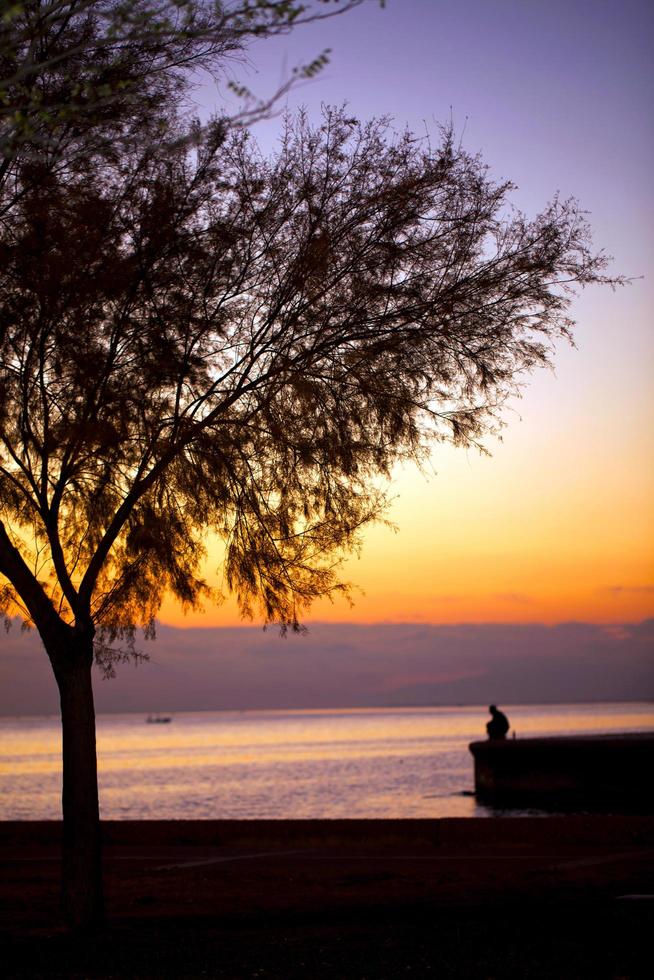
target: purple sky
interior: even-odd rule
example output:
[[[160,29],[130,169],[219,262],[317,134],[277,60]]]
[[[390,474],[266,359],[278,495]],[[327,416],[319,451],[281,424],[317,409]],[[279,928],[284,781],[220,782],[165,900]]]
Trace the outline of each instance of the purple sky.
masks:
[[[140,643],[152,660],[139,666],[121,665],[114,680],[102,681],[96,673],[96,702],[98,711],[165,711],[235,709],[352,707],[417,704],[568,702],[654,699],[654,681],[651,652],[654,641],[654,620],[621,627],[574,623],[550,627],[539,625],[463,625],[459,626],[314,624],[308,635],[282,637],[275,631],[256,628],[178,629],[160,626],[156,643]],[[0,714],[53,714],[59,709],[55,683],[36,634],[13,629],[3,640],[4,651],[0,661]]]

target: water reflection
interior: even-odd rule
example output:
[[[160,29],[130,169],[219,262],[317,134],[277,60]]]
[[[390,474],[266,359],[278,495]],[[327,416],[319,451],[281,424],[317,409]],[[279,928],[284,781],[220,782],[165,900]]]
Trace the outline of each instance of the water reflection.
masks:
[[[473,773],[468,743],[485,735],[486,707],[465,707],[276,712],[179,713],[167,726],[145,725],[145,715],[107,715],[98,717],[98,747],[102,815],[107,818],[246,818],[431,817],[488,815],[489,809],[476,806],[474,797],[463,795],[472,789]],[[60,816],[61,742],[58,718],[0,719],[0,819],[52,819]],[[654,730],[654,718],[650,704],[506,706],[512,727],[522,736]]]

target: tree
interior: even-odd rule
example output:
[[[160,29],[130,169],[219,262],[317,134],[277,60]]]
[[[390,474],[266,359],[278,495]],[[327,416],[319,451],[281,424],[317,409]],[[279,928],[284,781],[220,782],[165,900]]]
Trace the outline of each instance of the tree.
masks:
[[[303,24],[323,20],[360,6],[361,0],[124,0],[10,0],[0,15],[0,181],[17,155],[47,150],[51,158],[59,158],[81,144],[112,141],[126,129],[139,128],[143,120],[189,89],[189,72],[205,71],[224,78],[229,61],[234,62],[251,41],[286,33]],[[315,75],[329,59],[327,49],[297,68],[277,91],[257,98],[233,77],[227,84],[241,100],[241,109],[229,122],[244,126],[266,115],[282,94],[298,79]]]
[[[98,166],[54,169],[31,158],[16,168],[17,200],[0,233],[0,564],[3,608],[37,627],[59,686],[63,724],[65,893],[68,916],[78,926],[95,922],[101,913],[96,763],[91,667],[95,659],[109,671],[114,660],[130,653],[138,626],[150,631],[165,591],[192,607],[210,596],[201,574],[204,536],[209,529],[225,539],[226,580],[244,612],[295,630],[311,600],[341,588],[336,563],[356,542],[359,530],[384,509],[373,480],[402,458],[417,458],[433,440],[478,445],[500,420],[501,406],[531,368],[547,362],[554,338],[569,336],[568,304],[574,287],[607,282],[604,258],[592,252],[583,215],[574,201],[554,201],[534,221],[508,209],[511,184],[494,182],[480,159],[464,152],[446,129],[438,146],[393,132],[385,120],[361,125],[342,110],[327,110],[317,129],[303,116],[288,120],[278,154],[266,160],[245,132],[228,134],[219,125],[189,132],[170,114],[161,148],[145,133]]]

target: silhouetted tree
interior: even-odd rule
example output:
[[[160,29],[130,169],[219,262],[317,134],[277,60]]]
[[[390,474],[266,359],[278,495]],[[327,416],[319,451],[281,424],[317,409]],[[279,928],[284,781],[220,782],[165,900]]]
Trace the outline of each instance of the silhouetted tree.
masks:
[[[356,543],[358,530],[382,512],[383,500],[374,487],[398,459],[418,457],[433,440],[474,445],[499,422],[499,410],[525,373],[547,360],[553,338],[569,335],[567,308],[572,287],[607,281],[604,258],[592,253],[584,220],[575,202],[555,201],[532,221],[507,208],[511,184],[493,182],[481,160],[462,151],[447,130],[436,148],[407,134],[395,138],[384,120],[361,125],[341,110],[328,110],[316,129],[302,116],[288,121],[279,150],[271,160],[260,155],[246,132],[226,136],[220,125],[188,135],[171,116],[161,151],[145,133],[98,166],[57,170],[30,158],[16,170],[17,201],[0,231],[0,570],[5,579],[1,605],[38,628],[61,694],[64,763],[65,889],[68,914],[79,925],[97,920],[101,907],[94,716],[91,673],[94,657],[106,669],[132,647],[136,627],[150,630],[165,591],[192,607],[210,595],[200,572],[208,530],[224,538],[226,579],[245,613],[295,629],[312,600],[340,588],[336,561]]]
[[[232,74],[241,54],[251,42],[286,33],[303,24],[324,20],[359,6],[362,0],[136,0],[10,0],[0,14],[0,182],[19,153],[47,152],[51,162],[82,148],[83,153],[139,128],[156,110],[188,93],[195,73],[204,71],[223,81],[240,100],[240,109],[226,122],[245,126],[264,116],[296,80],[314,76],[328,62],[328,49],[314,55],[306,64],[297,65],[277,90],[256,97]]]

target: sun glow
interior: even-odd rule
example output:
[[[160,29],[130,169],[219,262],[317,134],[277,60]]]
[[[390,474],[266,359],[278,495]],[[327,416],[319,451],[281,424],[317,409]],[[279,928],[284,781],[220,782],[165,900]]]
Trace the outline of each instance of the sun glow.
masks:
[[[409,468],[398,472],[391,488],[393,500],[388,516],[397,530],[381,525],[366,530],[360,555],[346,559],[341,577],[355,585],[352,608],[343,598],[316,603],[308,618],[318,621],[455,623],[470,622],[555,622],[578,620],[609,623],[641,620],[654,614],[654,515],[649,501],[654,500],[654,467],[636,463],[640,447],[623,445],[623,465],[608,467],[600,446],[579,450],[571,433],[553,446],[551,431],[518,423],[488,458],[444,448],[434,455],[434,473],[426,475]],[[162,610],[162,621],[175,625],[233,625],[241,622],[235,600],[229,596],[221,606],[185,616],[169,601]],[[219,588],[221,547],[218,543],[211,545],[207,573]]]

